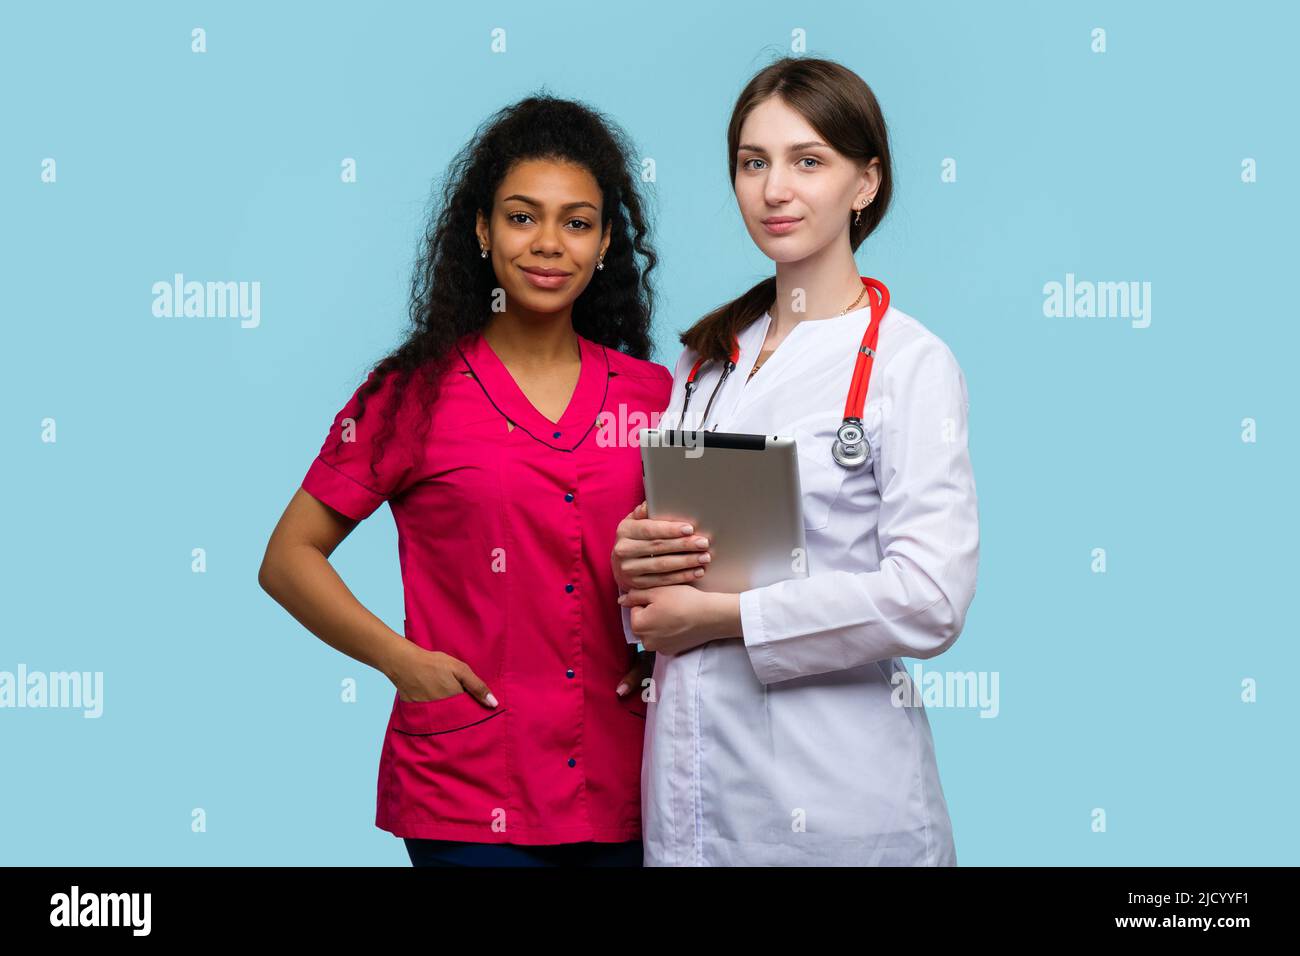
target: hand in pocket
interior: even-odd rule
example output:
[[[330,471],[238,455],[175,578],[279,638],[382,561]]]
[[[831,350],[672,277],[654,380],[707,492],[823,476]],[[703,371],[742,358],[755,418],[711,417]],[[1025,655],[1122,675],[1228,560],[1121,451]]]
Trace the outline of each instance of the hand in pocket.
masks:
[[[469,666],[462,661],[444,653],[412,646],[409,654],[394,674],[393,682],[397,689],[399,700],[407,702],[431,702],[448,698],[465,691],[489,708],[495,708],[498,703],[485,683],[477,677]]]

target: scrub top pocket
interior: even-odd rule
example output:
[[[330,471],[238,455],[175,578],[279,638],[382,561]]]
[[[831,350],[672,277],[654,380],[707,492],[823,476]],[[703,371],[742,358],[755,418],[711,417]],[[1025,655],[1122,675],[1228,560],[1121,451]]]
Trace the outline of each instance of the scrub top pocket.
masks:
[[[505,706],[500,704],[495,708],[488,708],[467,692],[463,690],[451,696],[429,701],[404,701],[398,698],[395,703],[392,728],[395,732],[410,736],[427,736],[454,732],[494,718],[505,712]]]
[[[806,530],[818,530],[826,527],[845,475],[846,469],[838,465],[831,456],[831,446],[841,419],[837,417],[833,422],[825,415],[796,424],[792,430],[796,440],[804,525]]]
[[[621,699],[621,707],[631,716],[644,720],[647,715],[648,703],[642,699],[641,695],[646,688],[640,687],[633,687],[628,693],[626,697]]]
[[[796,440],[799,463],[804,523],[806,530],[819,530],[828,527],[833,509],[840,500],[845,480],[852,475],[872,470],[872,462],[856,468],[848,468],[837,463],[832,455],[832,447],[843,419],[842,412],[821,413],[797,421],[790,429]],[[874,458],[879,452],[881,406],[877,401],[864,408],[863,423]]]
[[[379,805],[381,817],[411,827],[435,824],[466,829],[466,839],[485,839],[506,803],[506,730],[506,704],[490,710],[464,691],[447,698],[417,702],[395,700],[381,759],[379,778]]]

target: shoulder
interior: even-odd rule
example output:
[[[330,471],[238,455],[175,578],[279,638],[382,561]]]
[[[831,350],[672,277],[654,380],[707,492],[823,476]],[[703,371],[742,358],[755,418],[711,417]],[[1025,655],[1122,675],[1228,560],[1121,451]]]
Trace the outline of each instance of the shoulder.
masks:
[[[881,322],[876,361],[883,377],[896,383],[938,376],[964,383],[962,371],[954,353],[941,337],[915,317],[891,306]]]
[[[611,371],[634,378],[644,378],[654,380],[661,380],[665,376],[671,377],[671,372],[662,364],[644,359],[640,359],[614,349],[606,348]]]
[[[428,407],[445,389],[448,379],[463,377],[446,372],[437,377],[427,368],[399,369],[394,368],[382,369],[377,366],[368,370],[363,381],[355,387],[347,401],[336,415],[336,422],[367,418],[374,422],[392,422],[396,430],[393,439],[400,442],[412,436],[409,426],[416,425],[427,415]]]
[[[610,348],[606,348],[610,372],[623,381],[619,384],[631,385],[652,390],[657,392],[670,390],[673,380],[673,373],[660,363],[634,357]]]

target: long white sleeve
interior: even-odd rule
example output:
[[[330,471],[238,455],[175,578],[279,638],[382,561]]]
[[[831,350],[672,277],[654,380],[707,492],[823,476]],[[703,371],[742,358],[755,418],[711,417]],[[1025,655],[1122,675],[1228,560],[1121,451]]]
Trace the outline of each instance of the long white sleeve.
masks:
[[[929,658],[946,651],[960,633],[976,589],[979,543],[977,499],[967,439],[969,404],[964,376],[947,345],[933,336],[913,341],[880,372],[887,395],[874,467],[880,495],[878,535],[881,562],[877,571],[831,570],[746,591],[740,595],[743,638],[757,676],[764,684],[844,669],[898,656]],[[837,530],[870,547],[862,529],[844,527]],[[836,509],[831,521],[852,522],[855,514]]]

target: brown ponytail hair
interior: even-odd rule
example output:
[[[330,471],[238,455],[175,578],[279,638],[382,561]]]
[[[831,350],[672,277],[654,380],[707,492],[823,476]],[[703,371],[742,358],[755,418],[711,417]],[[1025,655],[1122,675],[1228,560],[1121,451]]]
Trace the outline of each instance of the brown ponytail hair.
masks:
[[[855,226],[848,212],[851,248],[854,252],[885,216],[892,193],[892,169],[886,123],[874,93],[859,75],[835,62],[826,59],[785,57],[764,68],[750,80],[738,97],[727,130],[729,176],[734,189],[740,131],[751,110],[771,96],[778,96],[807,120],[820,136],[841,155],[863,163],[878,156],[882,181],[872,203],[862,210],[861,223]],[[736,299],[713,310],[680,335],[681,343],[709,361],[729,358],[732,341],[775,303],[776,281],[774,276],[764,279]]]

